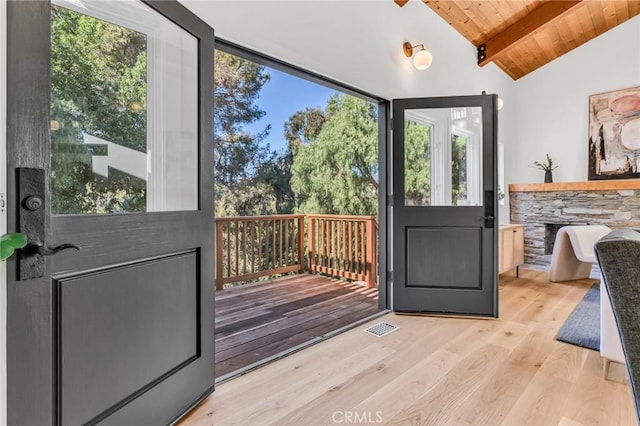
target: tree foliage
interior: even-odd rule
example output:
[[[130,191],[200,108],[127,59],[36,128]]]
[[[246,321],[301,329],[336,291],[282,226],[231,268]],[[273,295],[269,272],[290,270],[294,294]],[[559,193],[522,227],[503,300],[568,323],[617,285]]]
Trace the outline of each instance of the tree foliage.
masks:
[[[288,148],[294,154],[301,145],[307,145],[319,135],[327,118],[325,112],[319,108],[308,107],[303,111],[299,111],[291,116],[284,126],[284,136],[287,141]]]
[[[89,134],[142,152],[146,152],[146,75],[147,71],[146,38],[143,34],[60,7],[52,6],[51,33],[52,94],[51,109],[52,120],[56,123],[51,135],[52,151],[52,209],[54,213],[94,213],[128,211],[144,211],[146,207],[146,181],[115,171],[107,178],[95,175],[91,168],[91,156],[97,148],[83,144],[83,134]]]
[[[215,152],[216,214],[220,216],[255,215],[276,213],[276,195],[270,187],[265,175],[266,167],[275,158],[268,146],[261,143],[270,131],[270,125],[258,134],[249,134],[246,129],[248,125],[262,118],[265,114],[255,103],[263,86],[271,79],[264,66],[221,51],[215,50],[215,72],[214,146]]]
[[[62,7],[52,6],[52,118],[58,126],[52,133],[52,169],[53,209],[54,213],[93,213],[146,211],[146,181],[110,168],[108,179],[92,172],[92,155],[103,154],[104,147],[84,144],[84,134],[91,135],[142,152],[147,151],[147,48],[145,35]],[[268,214],[277,211],[278,200],[282,198],[277,187],[277,158],[263,142],[270,130],[268,126],[256,135],[246,132],[247,126],[264,116],[265,112],[257,108],[256,101],[263,86],[270,78],[263,66],[220,51],[215,51],[215,98],[214,135],[217,208],[218,215]]]
[[[373,104],[351,96],[335,94],[330,98],[324,112],[325,120],[314,139],[314,132],[308,132],[305,138],[295,138],[300,142],[293,155],[291,186],[296,197],[296,211],[302,213],[373,215],[377,213],[378,162],[377,145],[378,139],[377,116],[377,106]]]
[[[458,201],[467,200],[468,196],[467,169],[467,138],[453,134],[451,143],[452,147],[451,151],[452,153],[451,169],[452,173],[452,205],[457,205]]]
[[[429,205],[431,201],[431,127],[424,126],[409,120],[405,120],[405,136],[404,140],[405,148],[404,168],[405,178],[405,203],[412,205]]]
[[[273,191],[275,198],[275,213],[282,214],[294,212],[296,205],[296,197],[291,185],[293,159],[301,145],[306,144],[317,137],[326,119],[323,109],[307,107],[304,111],[299,111],[292,115],[284,125],[284,137],[287,143],[285,150],[274,155],[271,161],[263,166],[260,175]]]

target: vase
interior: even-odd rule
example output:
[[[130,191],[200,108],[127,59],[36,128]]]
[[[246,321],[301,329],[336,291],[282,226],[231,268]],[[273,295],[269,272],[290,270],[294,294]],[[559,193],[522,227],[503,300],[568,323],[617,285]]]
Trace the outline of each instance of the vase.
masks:
[[[544,183],[551,183],[553,182],[552,171],[545,171],[545,174]]]

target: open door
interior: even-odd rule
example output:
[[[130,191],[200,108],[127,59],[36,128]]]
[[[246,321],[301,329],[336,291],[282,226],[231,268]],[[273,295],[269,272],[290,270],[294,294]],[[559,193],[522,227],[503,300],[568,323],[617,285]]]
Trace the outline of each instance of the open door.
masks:
[[[497,190],[496,175],[497,117],[497,95],[409,99],[393,100],[393,187],[392,252],[393,260],[392,309],[398,312],[440,313],[498,317],[497,290]]]
[[[9,231],[27,233],[30,244],[8,261],[8,328],[7,332],[8,394],[8,423],[25,425],[66,424],[168,425],[214,389],[213,304],[214,265],[212,144],[214,31],[177,2],[57,0],[53,1],[8,1],[8,154]]]

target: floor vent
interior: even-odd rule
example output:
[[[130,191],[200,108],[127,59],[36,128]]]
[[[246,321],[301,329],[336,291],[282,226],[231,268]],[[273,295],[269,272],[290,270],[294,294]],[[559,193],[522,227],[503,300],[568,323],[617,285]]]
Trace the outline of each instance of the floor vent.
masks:
[[[400,327],[385,322],[381,322],[374,325],[362,331],[378,337],[381,337],[390,333],[398,329]]]

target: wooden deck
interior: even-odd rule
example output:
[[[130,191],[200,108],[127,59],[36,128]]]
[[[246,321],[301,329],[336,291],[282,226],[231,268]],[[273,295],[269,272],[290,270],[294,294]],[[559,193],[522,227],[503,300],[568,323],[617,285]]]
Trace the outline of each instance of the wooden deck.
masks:
[[[319,275],[299,274],[262,282],[258,282],[217,292],[215,302],[215,324],[216,378],[283,351],[378,312],[378,289],[369,289],[363,285],[345,282]]]

